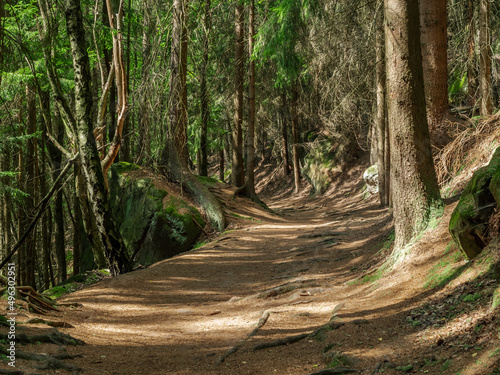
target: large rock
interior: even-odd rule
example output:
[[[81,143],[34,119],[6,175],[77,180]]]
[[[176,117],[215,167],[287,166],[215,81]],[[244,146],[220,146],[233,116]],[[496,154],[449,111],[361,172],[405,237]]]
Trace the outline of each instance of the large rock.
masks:
[[[121,162],[113,165],[110,169],[108,177],[109,181],[110,199],[113,214],[130,255],[137,264],[148,265],[191,249],[201,233],[205,224],[199,211],[181,198],[171,195],[167,191],[155,186],[156,180],[149,174],[135,165]]]
[[[375,164],[366,169],[363,175],[363,178],[367,187],[367,190],[373,195],[378,193],[379,189],[379,181],[378,168],[376,164]]]
[[[472,259],[478,255],[484,248],[487,244],[488,236],[487,230],[490,217],[494,212],[496,207],[500,207],[500,146],[495,152],[489,165],[482,168],[475,172],[471,180],[467,185],[462,194],[459,202],[452,214],[450,221],[449,228],[452,237],[459,246],[461,250],[468,259]]]

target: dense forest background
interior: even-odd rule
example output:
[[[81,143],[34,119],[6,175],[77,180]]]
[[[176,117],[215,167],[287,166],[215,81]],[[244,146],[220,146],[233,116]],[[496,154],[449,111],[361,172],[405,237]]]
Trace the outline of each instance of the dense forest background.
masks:
[[[264,160],[272,162],[298,191],[304,178],[320,195],[326,186],[325,170],[338,167],[369,153],[381,176],[380,203],[394,206],[397,246],[402,246],[441,209],[439,189],[461,166],[448,163],[447,173],[434,173],[432,157],[457,134],[476,125],[479,119],[494,113],[500,98],[500,4],[486,0],[420,1],[420,11],[416,2],[367,0],[242,0],[106,1],[66,0],[12,1],[0,0],[0,258],[4,265],[16,251],[20,284],[44,290],[90,268],[83,258],[91,256],[91,267],[109,267],[113,276],[134,268],[110,214],[106,175],[109,168],[116,160],[138,164],[185,186],[205,214],[213,229],[223,230],[226,221],[217,202],[193,175],[210,175],[239,188],[239,192],[256,201],[254,168]],[[417,168],[407,171],[415,180],[400,177],[406,162]],[[401,68],[396,61],[411,61],[405,73]],[[416,202],[408,213],[408,196]],[[401,155],[416,155],[410,162]]]

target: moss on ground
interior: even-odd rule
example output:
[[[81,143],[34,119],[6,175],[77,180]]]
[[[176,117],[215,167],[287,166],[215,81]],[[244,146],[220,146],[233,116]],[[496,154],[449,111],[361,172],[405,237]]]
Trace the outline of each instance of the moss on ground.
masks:
[[[102,280],[103,278],[110,277],[110,271],[105,269],[103,270],[99,270],[89,271],[82,274],[76,275],[70,278],[64,283],[53,287],[44,291],[43,295],[53,299],[58,299],[63,296],[81,289],[86,286],[94,284]]]
[[[442,287],[462,274],[466,267],[465,265],[459,265],[464,258],[461,252],[452,240],[445,251],[445,254],[448,254],[430,269],[427,276],[424,284],[424,288],[429,288]]]

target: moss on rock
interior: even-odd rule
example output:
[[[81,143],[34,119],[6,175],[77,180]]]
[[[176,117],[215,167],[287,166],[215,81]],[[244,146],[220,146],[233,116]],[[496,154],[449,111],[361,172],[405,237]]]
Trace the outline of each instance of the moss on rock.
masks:
[[[137,264],[148,265],[190,249],[199,237],[205,224],[199,211],[180,198],[172,196],[166,191],[155,186],[153,179],[146,177],[139,177],[128,173],[141,169],[133,164],[120,162],[115,164],[110,168],[109,177],[110,199],[113,213],[129,253]]]
[[[497,148],[489,165],[482,168],[475,172],[471,180],[467,185],[463,192],[459,202],[452,214],[449,225],[449,229],[452,237],[459,246],[461,250],[468,259],[473,259],[480,253],[487,244],[487,232],[489,219],[497,206],[500,206],[500,148]]]

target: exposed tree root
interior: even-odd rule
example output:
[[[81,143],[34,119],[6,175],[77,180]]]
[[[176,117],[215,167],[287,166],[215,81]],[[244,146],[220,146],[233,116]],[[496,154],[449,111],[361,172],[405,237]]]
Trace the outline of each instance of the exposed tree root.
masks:
[[[353,368],[341,367],[335,367],[337,368],[327,369],[322,370],[312,373],[308,374],[310,375],[333,375],[344,374],[360,372],[359,370]]]
[[[0,369],[0,375],[24,375],[24,372],[19,370],[10,370]]]
[[[325,237],[334,237],[340,235],[344,235],[344,233],[332,231],[324,231],[322,232],[318,232],[308,233],[297,236],[297,238],[302,239],[316,238]]]
[[[274,213],[258,196],[255,192],[255,191],[249,188],[248,187],[246,183],[243,186],[239,187],[238,186],[233,194],[233,197],[239,196],[238,195],[247,197],[255,203],[259,205],[266,210],[270,212]]]
[[[74,326],[70,324],[65,322],[55,321],[50,321],[38,318],[31,318],[33,319],[29,319],[24,323],[27,324],[45,324],[52,327],[70,328],[74,328]]]
[[[276,340],[255,345],[253,348],[254,351],[280,346],[292,344],[302,340],[306,338],[313,338],[317,336],[321,331],[337,329],[344,323],[334,321],[338,312],[344,305],[343,302],[335,307],[330,318],[329,322],[319,327],[311,333],[305,333],[297,335],[291,336]]]
[[[59,311],[55,306],[56,302],[42,295],[36,291],[30,286],[19,286],[15,288],[17,292],[17,297],[28,311],[31,311],[40,314],[45,315],[48,310],[53,311]],[[0,295],[6,291],[6,287],[0,291]]]
[[[254,346],[252,350],[260,350],[268,348],[286,345],[295,343],[304,339],[308,337],[310,335],[307,333],[303,333],[305,334],[301,334],[292,336],[285,337],[285,338],[272,341],[259,344]]]
[[[29,335],[23,333],[16,335],[17,341],[22,344],[27,344],[39,342],[44,343],[49,343],[57,345],[84,345],[86,344],[82,341],[64,333],[57,332],[51,334]],[[0,340],[4,340],[8,341],[8,334],[0,333]]]
[[[28,353],[23,351],[17,350],[16,353],[16,358],[18,359],[31,360],[41,362],[41,366],[35,367],[38,369],[63,369],[73,371],[80,371],[81,369],[75,366],[68,364],[53,356],[44,355],[32,353]],[[0,346],[0,354],[9,355],[8,351],[2,346]]]
[[[244,340],[242,340],[236,345],[231,348],[225,353],[221,356],[219,358],[216,363],[216,365],[219,365],[224,362],[226,358],[238,351],[241,346],[258,332],[258,330],[264,326],[268,319],[270,315],[269,311],[264,311],[256,326],[248,335]]]

